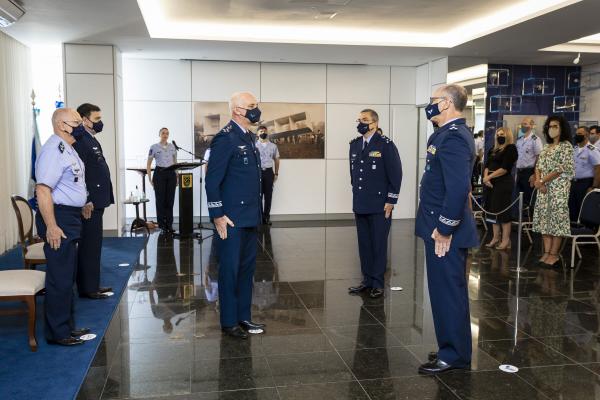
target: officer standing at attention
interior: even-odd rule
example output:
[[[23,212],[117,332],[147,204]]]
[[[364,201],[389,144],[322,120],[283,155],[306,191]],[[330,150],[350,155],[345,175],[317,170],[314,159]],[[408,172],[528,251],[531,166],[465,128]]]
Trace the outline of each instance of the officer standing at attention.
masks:
[[[206,176],[205,184],[209,214],[218,232],[217,241],[219,261],[219,280],[220,320],[222,329],[225,334],[236,338],[247,339],[249,333],[264,333],[265,325],[252,322],[251,317],[252,294],[257,250],[257,228],[261,221],[261,173],[260,156],[255,146],[256,140],[249,127],[260,121],[261,112],[258,107],[258,102],[253,94],[246,92],[233,93],[229,103],[232,119],[213,139],[210,147],[211,153]]]
[[[582,203],[585,196],[588,192],[596,188],[600,188],[600,149],[589,143],[589,129],[586,127],[581,127],[576,130],[575,140],[576,144],[574,150],[575,176],[572,182],[570,190],[569,203],[570,217],[571,221],[577,221]]]
[[[40,211],[36,215],[36,224],[38,233],[44,240],[44,252],[47,262],[45,285],[45,333],[48,343],[69,346],[83,344],[79,336],[89,333],[89,329],[76,329],[74,325],[73,312],[73,286],[75,282],[77,263],[77,243],[80,239],[82,210],[87,201],[84,164],[72,146],[76,139],[70,134],[81,125],[82,119],[74,109],[65,108],[54,111],[52,122],[54,133],[44,144],[36,161],[35,170],[37,180],[36,195]]]
[[[361,270],[363,277],[362,282],[357,286],[349,288],[349,294],[356,294],[368,290],[370,298],[380,298],[384,293],[384,276],[387,266],[387,253],[388,237],[391,224],[391,215],[399,196],[402,178],[402,167],[398,151],[394,143],[388,138],[382,135],[381,131],[378,127],[378,115],[373,109],[364,109],[359,115],[357,130],[361,135],[350,142],[349,154],[351,183],[353,190],[353,210],[356,222]]]
[[[260,154],[262,173],[262,192],[264,203],[262,217],[263,224],[267,225],[271,225],[270,218],[270,213],[272,200],[273,186],[278,177],[280,162],[280,155],[277,146],[272,142],[268,140],[268,134],[266,126],[259,126],[257,132],[259,137],[256,146]]]
[[[168,143],[169,131],[165,126],[159,130],[160,142],[152,145],[149,152],[147,163],[147,173],[150,181],[155,191],[155,199],[157,218],[160,229],[165,233],[173,233],[173,210],[177,180],[177,176],[175,171],[165,170],[177,162],[177,150],[172,143]],[[151,168],[153,159],[156,160],[156,164],[153,176]]]
[[[518,157],[516,165],[517,169],[517,192],[523,192],[524,203],[526,206],[530,204],[533,188],[531,182],[532,176],[534,176],[536,162],[538,157],[542,150],[543,146],[542,141],[533,131],[535,125],[533,119],[529,117],[525,117],[522,121],[516,145],[517,149]]]
[[[426,108],[426,116],[440,128],[430,136],[427,145],[426,167],[420,184],[420,201],[416,222],[416,235],[424,239],[429,292],[439,352],[430,354],[430,361],[420,366],[419,374],[435,374],[454,369],[469,369],[471,362],[471,335],[466,270],[468,248],[480,245],[475,223],[470,207],[471,175],[475,157],[475,146],[473,138],[462,115],[467,102],[467,92],[462,86],[451,84],[437,89]]]
[[[94,299],[103,299],[109,297],[106,293],[113,290],[108,287],[100,287],[100,267],[103,232],[103,219],[104,209],[114,203],[113,190],[108,166],[104,157],[102,148],[95,135],[101,132],[103,128],[101,111],[99,107],[88,103],[84,103],[78,107],[77,111],[83,119],[83,124],[71,134],[76,140],[73,147],[85,165],[85,180],[88,193],[87,202],[83,209],[82,231],[78,249],[77,284],[79,296]]]
[[[598,139],[599,141],[600,135],[600,128],[596,125],[592,125],[594,126],[590,126],[589,131],[590,131],[589,138],[589,142],[594,145],[596,146]]]

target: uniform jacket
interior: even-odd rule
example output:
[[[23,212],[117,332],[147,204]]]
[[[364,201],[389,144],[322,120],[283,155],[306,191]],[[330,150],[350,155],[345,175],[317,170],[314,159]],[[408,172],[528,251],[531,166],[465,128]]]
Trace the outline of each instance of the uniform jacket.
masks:
[[[474,219],[469,204],[469,194],[471,190],[471,184],[470,180],[475,159],[475,147],[473,138],[463,119],[458,119],[450,122],[438,129],[428,140],[426,164],[420,187],[420,202],[417,214],[416,225],[416,235],[427,241],[431,241],[431,235],[436,227],[439,233],[453,236],[451,245],[461,248],[476,247],[479,243]]]
[[[109,168],[103,155],[102,148],[96,137],[86,132],[79,136],[73,146],[74,148],[85,165],[85,178],[88,194],[88,202],[92,202],[95,208],[101,209],[105,208],[114,203],[113,189],[110,174]]]
[[[212,219],[226,215],[230,218],[236,227],[254,227],[259,225],[261,218],[261,172],[260,157],[255,145],[256,139],[252,133],[245,133],[235,122],[231,121],[212,139],[210,150],[210,161],[208,165],[205,183],[209,214]]]
[[[353,212],[359,214],[366,214],[383,213],[385,203],[396,204],[398,200],[402,178],[402,166],[398,151],[394,143],[388,138],[375,132],[363,151],[363,136],[357,137],[350,142],[349,156],[351,181],[353,192]]]

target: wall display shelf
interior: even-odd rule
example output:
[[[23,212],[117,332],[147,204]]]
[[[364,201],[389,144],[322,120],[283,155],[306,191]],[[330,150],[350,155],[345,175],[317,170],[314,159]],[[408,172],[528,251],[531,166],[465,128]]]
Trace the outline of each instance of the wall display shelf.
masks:
[[[509,86],[509,69],[488,69],[487,82],[487,87],[505,87]]]
[[[513,113],[516,112],[520,112],[522,103],[522,96],[518,95],[495,95],[490,97],[490,113],[497,113],[499,112],[504,113],[509,112]]]
[[[522,88],[522,96],[547,96],[555,94],[555,78],[535,78],[529,78],[523,79]]]
[[[584,97],[566,95],[568,96],[555,96],[553,103],[553,113],[577,112],[585,111]]]

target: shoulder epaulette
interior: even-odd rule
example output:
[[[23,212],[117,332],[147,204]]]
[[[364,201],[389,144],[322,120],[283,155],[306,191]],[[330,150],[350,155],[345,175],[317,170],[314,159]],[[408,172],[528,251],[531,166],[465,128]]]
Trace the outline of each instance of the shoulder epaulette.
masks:
[[[361,137],[357,137],[353,139],[348,143],[352,144],[355,143],[361,139],[363,138]]]
[[[537,135],[533,134],[532,136],[532,140],[538,140],[538,139]]]
[[[62,153],[63,153],[65,149],[64,143],[62,141],[58,144],[58,148],[61,154]]]
[[[457,131],[458,130],[458,126],[457,125],[453,123],[449,128],[449,130],[453,131]]]
[[[590,144],[587,145],[587,146],[590,150],[594,150],[598,148],[597,147],[590,143]]]
[[[221,129],[220,133],[229,133],[233,128],[234,127],[230,124],[227,125]]]

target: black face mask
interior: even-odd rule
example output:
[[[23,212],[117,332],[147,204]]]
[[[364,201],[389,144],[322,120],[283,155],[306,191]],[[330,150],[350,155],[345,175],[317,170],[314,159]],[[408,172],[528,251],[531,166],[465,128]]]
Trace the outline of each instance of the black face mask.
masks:
[[[77,139],[81,138],[86,131],[85,132],[85,128],[82,123],[76,127],[73,128],[71,134],[75,139]]]
[[[369,124],[361,122],[359,122],[357,126],[357,130],[361,135],[365,135],[369,130]]]
[[[260,138],[264,140],[267,139],[268,135],[265,133],[263,133],[259,135]]]
[[[254,107],[256,108],[246,110],[245,117],[252,123],[256,123],[260,121],[261,111],[258,107]]]
[[[579,144],[579,143],[583,143],[585,140],[585,136],[583,135],[575,135],[575,142]]]
[[[506,142],[506,137],[500,136],[498,138],[497,136],[497,141],[499,145],[504,145]]]
[[[93,123],[93,127],[91,128],[97,133],[103,132],[102,131],[103,127],[103,123],[100,119],[100,121],[96,122]]]

